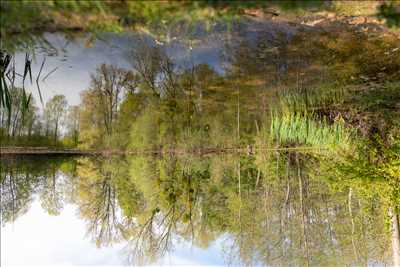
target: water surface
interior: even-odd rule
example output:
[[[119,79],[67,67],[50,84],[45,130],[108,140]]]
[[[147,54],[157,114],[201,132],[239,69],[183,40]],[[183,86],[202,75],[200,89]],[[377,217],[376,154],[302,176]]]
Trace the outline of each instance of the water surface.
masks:
[[[37,75],[44,59],[43,73],[55,72],[39,85],[44,101],[40,102],[36,83],[26,81],[24,90],[33,95],[29,110],[29,120],[21,114],[17,100],[9,113],[13,121],[11,128],[4,111],[0,117],[1,138],[9,145],[47,146],[158,153],[137,153],[133,156],[81,157],[11,156],[1,155],[1,264],[6,266],[21,265],[162,265],[301,266],[390,266],[395,262],[392,248],[400,238],[391,232],[395,225],[389,213],[399,211],[398,171],[400,135],[399,44],[398,35],[381,24],[347,18],[316,17],[311,14],[306,19],[276,18],[242,16],[238,20],[191,24],[179,23],[161,29],[162,33],[140,32],[81,34],[77,36],[60,33],[46,33],[36,36],[32,44],[15,48],[16,70],[22,73],[26,51],[32,55],[33,77]],[[56,121],[51,115],[56,112],[45,104],[58,94],[65,95],[66,104]],[[110,93],[112,79],[123,81],[121,88]],[[13,90],[22,97],[22,80]]]
[[[132,264],[199,265],[310,266],[383,266],[390,263],[390,235],[385,229],[385,219],[379,199],[366,197],[361,186],[335,182],[314,170],[317,166],[308,154],[292,153],[273,154],[268,163],[256,157],[226,155],[203,157],[113,157],[109,158],[17,157],[2,157],[2,207],[2,265],[127,265]]]

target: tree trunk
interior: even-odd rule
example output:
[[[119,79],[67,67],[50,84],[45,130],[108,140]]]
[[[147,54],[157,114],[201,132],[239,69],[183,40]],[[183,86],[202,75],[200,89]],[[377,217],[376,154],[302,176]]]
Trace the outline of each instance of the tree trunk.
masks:
[[[359,258],[354,238],[355,232],[355,224],[352,209],[352,192],[353,192],[351,187],[350,186],[348,197],[348,209],[351,221],[352,228],[351,233],[351,238],[353,250],[353,253],[356,260],[359,261]]]
[[[58,126],[58,121],[57,119],[55,127],[54,140],[54,144],[58,143],[57,142],[57,138]]]
[[[389,216],[391,220],[391,224],[392,244],[393,267],[400,267],[400,239],[399,222],[398,213],[397,215],[393,207],[389,208]]]
[[[297,175],[298,176],[300,205],[301,216],[302,232],[303,246],[305,250],[305,255],[306,259],[305,266],[309,266],[310,265],[309,260],[309,254],[308,239],[307,234],[306,217],[304,204],[303,187],[303,179],[300,167],[299,157],[297,153],[296,154]]]
[[[236,145],[239,145],[240,139],[240,90],[237,84],[237,136],[238,144]]]

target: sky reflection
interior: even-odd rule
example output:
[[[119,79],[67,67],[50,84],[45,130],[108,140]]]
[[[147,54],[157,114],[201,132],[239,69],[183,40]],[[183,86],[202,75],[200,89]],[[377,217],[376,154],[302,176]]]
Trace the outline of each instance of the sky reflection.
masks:
[[[126,258],[124,254],[126,251],[126,244],[122,243],[114,244],[112,246],[97,248],[86,234],[85,223],[77,217],[77,209],[76,205],[68,204],[65,205],[62,212],[57,216],[50,216],[41,208],[39,200],[35,199],[28,212],[20,217],[13,223],[7,224],[1,228],[1,266],[127,266]],[[221,242],[217,242],[206,249],[192,247],[191,244],[185,241],[181,241],[176,244],[176,249],[152,266],[157,266],[161,265],[166,266],[170,265],[191,266],[219,266],[224,264],[223,259],[219,253]]]

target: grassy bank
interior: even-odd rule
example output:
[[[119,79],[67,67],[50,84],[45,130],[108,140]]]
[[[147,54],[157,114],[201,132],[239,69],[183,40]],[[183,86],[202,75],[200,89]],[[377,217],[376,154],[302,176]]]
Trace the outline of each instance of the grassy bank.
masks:
[[[315,15],[328,17],[333,15],[338,18],[355,16],[362,17],[396,27],[400,22],[397,3],[393,1],[372,2],[364,3],[357,1],[299,1],[236,1],[232,2],[220,1],[96,1],[89,0],[85,1],[74,0],[66,1],[50,0],[44,1],[0,1],[1,20],[0,34],[2,41],[2,48],[18,47],[37,42],[37,36],[45,32],[63,32],[67,33],[84,32],[96,33],[101,32],[111,32],[136,31],[141,30],[162,37],[167,35],[167,29],[181,30],[188,28],[190,33],[190,26],[202,22],[206,28],[210,28],[216,21],[233,21],[244,18],[269,19],[277,17],[284,20],[290,20],[311,17]]]

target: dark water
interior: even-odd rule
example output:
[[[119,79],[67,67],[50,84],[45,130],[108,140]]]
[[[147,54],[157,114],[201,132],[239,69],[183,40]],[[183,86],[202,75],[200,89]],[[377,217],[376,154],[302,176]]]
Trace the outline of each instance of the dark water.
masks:
[[[293,152],[271,154],[267,162],[262,156],[241,156],[226,155],[203,157],[182,156],[178,157],[112,157],[108,158],[18,157],[1,157],[1,213],[2,217],[1,240],[2,265],[126,265],[130,264],[201,265],[309,266],[390,266],[390,237],[381,200],[366,191],[369,187],[366,181],[362,186],[347,180],[338,182],[324,176],[321,165],[316,163],[310,155]]]

